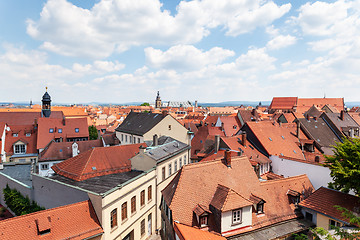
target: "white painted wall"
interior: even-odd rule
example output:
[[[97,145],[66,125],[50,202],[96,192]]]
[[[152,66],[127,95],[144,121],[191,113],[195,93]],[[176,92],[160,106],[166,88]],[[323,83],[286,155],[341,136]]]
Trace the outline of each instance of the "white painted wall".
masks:
[[[330,170],[328,168],[318,165],[310,164],[281,158],[273,155],[269,157],[271,161],[272,169],[275,174],[282,175],[285,177],[297,176],[298,175],[306,174],[313,185],[316,190],[322,186],[327,187],[328,183],[332,181],[330,174]]]
[[[120,141],[120,145],[126,145],[130,144],[139,143],[139,139],[140,139],[140,143],[142,143],[144,142],[144,138],[141,136],[134,135],[126,133],[116,131],[116,135],[117,137]],[[134,141],[135,138],[135,143]]]
[[[239,224],[233,225],[232,222],[232,211],[223,212],[221,218],[221,231],[222,233],[225,232],[232,230],[233,230],[247,226],[250,226],[252,223],[252,206],[249,206],[242,208],[242,222]]]
[[[38,174],[41,176],[46,177],[52,176],[55,172],[51,169],[52,166],[58,163],[63,162],[61,161],[48,161],[44,162],[38,162],[38,166],[39,172]],[[48,165],[48,169],[41,170],[43,169],[42,165]]]

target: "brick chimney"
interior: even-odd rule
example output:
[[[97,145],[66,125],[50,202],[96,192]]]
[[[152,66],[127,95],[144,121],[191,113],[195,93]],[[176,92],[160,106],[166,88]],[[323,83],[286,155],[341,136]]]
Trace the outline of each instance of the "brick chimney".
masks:
[[[343,122],[344,120],[344,113],[345,115],[344,110],[341,110],[340,114],[340,118]]]
[[[300,132],[300,121],[297,121],[297,126],[296,133],[296,137],[299,138]]]
[[[156,133],[154,136],[153,134],[153,142],[152,146],[157,146],[158,144],[158,137]]]
[[[226,150],[225,155],[225,165],[230,168],[231,166],[231,151],[230,150]]]
[[[241,142],[244,147],[246,147],[247,141],[247,135],[245,131],[243,132],[242,133],[242,138]]]
[[[220,135],[215,135],[215,154],[218,152],[220,143]]]

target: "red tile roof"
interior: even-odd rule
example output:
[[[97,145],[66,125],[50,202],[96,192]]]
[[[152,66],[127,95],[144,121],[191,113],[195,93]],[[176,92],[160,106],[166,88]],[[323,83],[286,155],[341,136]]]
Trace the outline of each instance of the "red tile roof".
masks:
[[[20,140],[26,144],[26,154],[35,154],[37,153],[36,144],[37,137],[37,133],[34,127],[34,125],[12,125],[8,127],[10,127],[10,131],[6,132],[5,148],[5,152],[6,152],[8,156],[14,154],[14,152],[13,145]],[[12,136],[15,132],[19,135],[16,137]],[[26,136],[26,133],[30,133],[30,136]]]
[[[300,159],[305,159],[303,154],[299,146],[299,139],[290,132],[297,127],[295,123],[283,124],[281,126],[277,123],[273,123],[266,121],[261,122],[248,122],[247,124],[248,126],[260,142],[269,155],[285,156]],[[305,138],[305,136],[302,137]]]
[[[320,109],[326,105],[330,105],[337,109],[340,113],[341,110],[344,110],[344,99],[342,98],[299,98],[297,102],[297,105],[296,112],[303,113],[305,113],[308,109],[314,105],[316,107]]]
[[[17,239],[17,240],[40,239],[48,240],[59,239],[70,239],[79,240],[102,234],[103,231],[90,201],[84,201],[78,203],[41,211],[8,219],[0,221],[0,238],[4,240]],[[44,231],[43,235],[41,235],[40,231]]]
[[[291,110],[295,105],[296,107],[297,99],[298,101],[297,97],[273,97],[272,101],[270,105],[269,109],[273,109],[276,110],[276,109]]]
[[[175,232],[181,240],[225,240],[227,239],[223,237],[218,234],[209,232],[208,231],[199,229],[175,222],[174,224],[174,228]]]
[[[65,160],[72,157],[72,146],[74,142],[57,142],[51,141],[49,145],[41,152],[39,158],[39,162],[48,161]],[[94,147],[103,147],[103,144],[101,139],[96,140],[82,141],[77,141],[78,147],[79,152],[81,153],[91,149]]]
[[[75,118],[65,119],[65,126],[64,124],[64,120],[59,118],[55,119],[51,118],[40,118],[38,121],[38,130],[37,149],[41,149],[45,147],[53,139],[62,137],[65,142],[67,138],[89,138],[87,119],[85,118]],[[50,133],[49,130],[51,128],[55,129],[53,133]],[[79,128],[79,132],[75,132],[75,128]],[[58,133],[58,129],[62,129],[62,133]]]
[[[134,156],[139,153],[139,147],[142,146],[146,147],[145,142],[140,144],[136,144],[117,146],[105,147],[93,148],[74,157],[68,159],[64,161],[53,166],[52,169],[58,174],[76,181],[80,181],[88,179],[94,177],[129,171],[131,170],[131,163],[130,159]]]
[[[185,165],[162,192],[165,201],[172,211],[174,220],[187,225],[191,226],[193,222],[193,208],[199,204],[209,206],[211,202],[219,184],[228,187],[246,199],[250,199],[251,194],[265,200],[265,214],[259,219],[254,212],[252,226],[252,230],[297,217],[294,204],[289,203],[287,192],[290,189],[300,192],[304,192],[304,196],[308,196],[313,191],[313,187],[306,175],[299,176],[263,182],[259,181],[249,161],[246,157],[234,157],[231,162],[231,168],[227,167],[221,160],[208,161]],[[217,229],[214,226],[210,226],[210,230]]]
[[[308,208],[333,218],[349,223],[349,219],[342,216],[342,212],[338,210],[333,206],[337,205],[343,207],[349,210],[358,214],[360,213],[360,198],[349,194],[344,193],[334,190],[322,187],[317,190],[306,199],[300,202],[300,206]]]
[[[41,113],[40,111],[38,112],[0,112],[0,122],[4,122],[8,124],[9,125],[30,125],[34,124],[36,120],[34,119],[40,119],[41,117]],[[63,113],[58,111],[52,111],[50,117],[48,117],[52,119],[55,118],[62,119],[63,117]]]
[[[223,212],[229,211],[235,209],[241,208],[247,206],[251,206],[253,203],[249,200],[245,198],[238,193],[231,189],[225,186],[219,184],[210,203],[210,205],[214,206],[217,209]]]

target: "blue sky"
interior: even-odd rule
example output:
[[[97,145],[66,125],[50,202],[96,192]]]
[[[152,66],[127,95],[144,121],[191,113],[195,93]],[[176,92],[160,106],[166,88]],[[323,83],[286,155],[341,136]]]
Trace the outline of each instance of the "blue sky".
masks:
[[[360,1],[321,1],[211,0],[186,1],[132,0],[73,0],[23,1],[0,1],[0,80],[2,92],[0,101],[39,101],[47,85],[53,100],[60,103],[154,101],[158,89],[163,100],[185,100],[205,102],[238,101],[260,101],[271,100],[273,96],[321,97],[344,97],[346,101],[359,101],[360,79]]]

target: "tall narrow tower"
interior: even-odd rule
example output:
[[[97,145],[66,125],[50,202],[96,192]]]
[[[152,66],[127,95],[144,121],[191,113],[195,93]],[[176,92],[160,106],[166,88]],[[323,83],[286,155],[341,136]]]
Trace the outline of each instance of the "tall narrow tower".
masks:
[[[42,99],[42,117],[49,117],[51,113],[51,98],[47,91],[47,87],[46,86],[46,91],[43,96]]]
[[[157,93],[157,96],[155,102],[155,108],[157,109],[161,108],[161,99],[159,94],[159,90]]]

